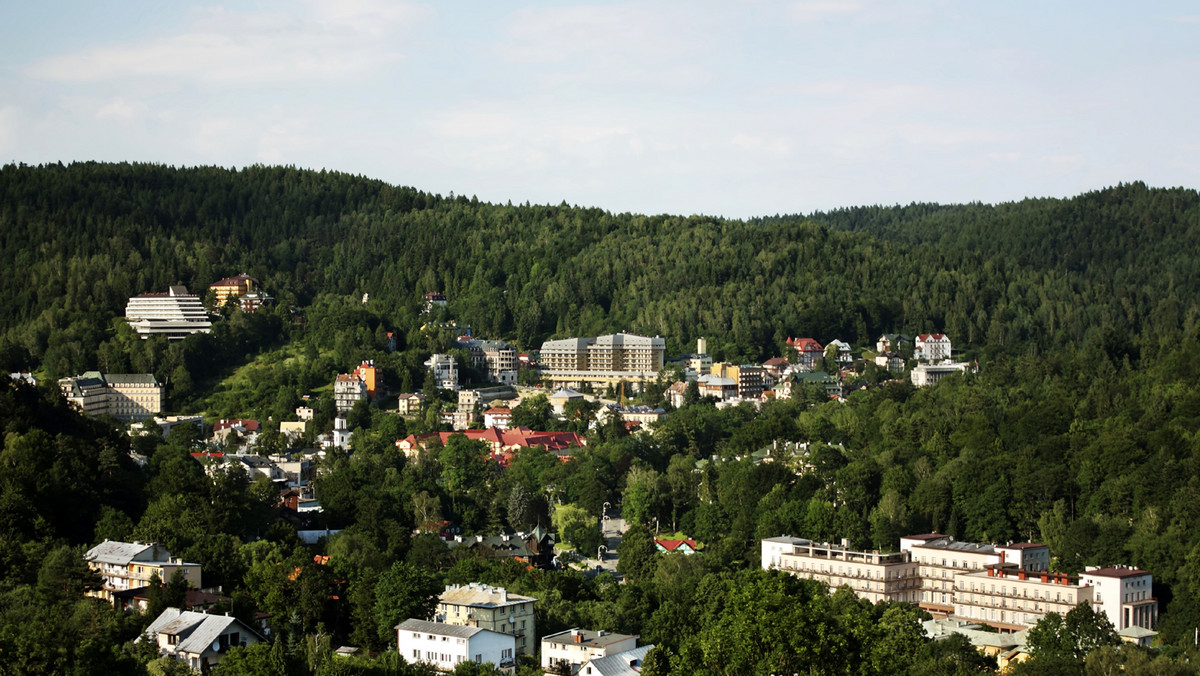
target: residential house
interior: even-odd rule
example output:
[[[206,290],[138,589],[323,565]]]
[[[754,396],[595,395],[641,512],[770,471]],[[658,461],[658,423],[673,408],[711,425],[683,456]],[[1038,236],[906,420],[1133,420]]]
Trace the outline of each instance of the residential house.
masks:
[[[305,405],[301,405],[295,409],[295,413],[298,419],[302,421],[311,421],[314,416],[314,409]]]
[[[416,619],[408,619],[395,627],[397,634],[397,646],[400,656],[410,664],[426,663],[441,671],[454,671],[457,665],[464,662],[491,663],[506,673],[511,673],[515,666],[515,635],[479,627],[428,621]]]
[[[155,543],[123,542],[106,540],[84,554],[89,568],[101,576],[102,588],[88,594],[112,602],[115,593],[147,586],[152,576],[157,575],[164,583],[170,580],[176,570],[181,570],[190,587],[198,588],[201,584],[201,565],[187,562],[174,556],[163,546]]]
[[[614,385],[625,381],[634,385],[656,379],[664,364],[665,339],[657,336],[653,338],[624,333],[617,333],[591,338],[571,338],[544,342],[541,348],[542,376],[544,381],[572,387],[588,384]]]
[[[511,409],[504,407],[492,407],[483,412],[483,424],[485,428],[494,427],[501,430],[507,430],[511,416]]]
[[[231,648],[249,646],[264,640],[254,629],[228,614],[221,615],[167,608],[148,626],[143,635],[144,639],[154,642],[160,655],[172,657],[181,661],[193,670],[199,672],[206,672],[221,661]]]
[[[837,351],[835,361],[840,365],[844,366],[853,363],[852,349],[849,343],[834,338],[826,347],[828,351],[829,346],[837,346]]]
[[[247,313],[255,313],[259,307],[269,307],[273,305],[275,301],[274,297],[260,290],[255,290],[238,297],[238,305],[242,312]]]
[[[516,637],[516,654],[531,654],[535,648],[534,639],[536,635],[534,608],[537,599],[508,593],[506,589],[478,583],[473,583],[466,585],[451,585],[440,595],[436,619],[441,622],[487,629]]]
[[[564,415],[565,411],[570,410],[572,404],[583,401],[586,397],[581,393],[569,388],[560,388],[550,395],[549,394],[548,400],[554,412],[559,415]]]
[[[260,424],[258,420],[244,419],[222,419],[213,424],[213,440],[220,444],[233,443],[246,446],[253,445],[260,431]]]
[[[423,364],[431,370],[436,380],[438,389],[455,391],[459,390],[458,377],[458,368],[454,358],[448,354],[434,354]]]
[[[654,644],[649,644],[619,653],[592,659],[581,665],[576,673],[580,676],[638,676],[641,672],[646,655],[654,648]]]
[[[874,361],[877,366],[884,368],[893,373],[902,373],[906,365],[906,361],[900,352],[890,351],[888,352],[881,352],[877,354]]]
[[[822,365],[825,354],[823,346],[812,338],[787,338],[787,344],[797,351],[796,368],[803,371],[818,369]]]
[[[573,673],[574,668],[592,660],[601,658],[631,650],[635,648],[639,636],[575,628],[543,637],[541,641],[541,668],[549,674],[553,669],[561,671],[565,668],[567,673]]]
[[[424,408],[425,394],[419,393],[403,393],[399,395],[398,412],[401,415],[416,415],[421,413]]]
[[[671,406],[677,409],[685,405],[688,383],[684,381],[677,381],[668,387],[664,394]]]
[[[554,556],[555,534],[538,526],[528,533],[464,536],[458,535],[446,542],[450,548],[462,547],[480,552],[490,558],[501,559],[514,559],[529,566],[547,570],[553,567]]]
[[[883,334],[877,339],[876,346],[876,352],[901,352],[904,345],[912,345],[912,338],[904,334]]]
[[[678,540],[668,539],[655,539],[654,542],[659,553],[669,553],[676,552],[686,554],[693,554],[697,552],[696,542],[692,539],[682,539]]]
[[[126,421],[143,420],[163,411],[164,395],[162,386],[152,374],[103,374],[97,371],[88,371],[81,375],[59,379],[58,384],[61,392],[68,403],[87,415],[92,416],[108,415]]]
[[[358,375],[352,374],[338,374],[334,384],[334,399],[336,410],[343,414],[350,411],[358,401],[367,399],[368,395],[367,385]]]
[[[200,299],[196,295],[188,294],[185,285],[170,286],[167,293],[148,293],[130,298],[126,306],[125,319],[143,340],[153,335],[164,335],[170,340],[179,340],[196,333],[209,333],[212,325]]]
[[[922,334],[917,337],[915,344],[914,357],[936,363],[940,361],[951,359],[951,340],[945,334],[939,333],[932,334]]]
[[[484,373],[489,381],[509,385],[515,385],[517,374],[517,353],[514,347],[503,341],[493,340],[482,340],[469,337],[460,337],[457,342],[459,347],[469,350],[474,368]]]
[[[493,402],[505,402],[517,397],[517,393],[514,387],[508,385],[458,390],[458,408],[462,410],[479,411],[484,408],[491,406]]]
[[[764,376],[771,378],[775,382],[779,382],[791,366],[791,364],[785,357],[774,357],[767,360],[763,363]]]
[[[427,292],[424,296],[425,300],[425,313],[431,312],[436,308],[446,307],[447,303],[447,298],[441,291],[435,291],[431,292]]]
[[[698,387],[700,396],[705,397],[713,397],[721,401],[737,398],[738,385],[736,381],[731,378],[712,374],[702,375],[698,380]]]

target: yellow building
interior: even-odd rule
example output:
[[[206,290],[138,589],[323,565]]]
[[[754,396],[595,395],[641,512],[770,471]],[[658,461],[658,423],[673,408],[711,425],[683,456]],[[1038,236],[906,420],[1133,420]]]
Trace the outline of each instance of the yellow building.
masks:
[[[535,628],[534,605],[538,599],[508,593],[504,588],[494,587],[480,583],[473,583],[466,585],[449,585],[441,595],[437,611],[437,621],[455,625],[476,627],[515,636],[517,654],[533,654],[535,649]]]
[[[174,556],[162,545],[136,542],[131,543],[106,540],[87,552],[84,557],[90,569],[96,572],[102,579],[102,588],[90,595],[112,602],[114,594],[145,587],[156,574],[163,583],[169,582],[176,570],[181,570],[190,588],[199,588],[201,584],[201,566],[196,563],[188,563]]]
[[[259,290],[259,282],[245,273],[241,273],[237,276],[225,278],[211,284],[209,289],[215,294],[217,307],[223,306],[230,298],[237,299],[243,295]]]

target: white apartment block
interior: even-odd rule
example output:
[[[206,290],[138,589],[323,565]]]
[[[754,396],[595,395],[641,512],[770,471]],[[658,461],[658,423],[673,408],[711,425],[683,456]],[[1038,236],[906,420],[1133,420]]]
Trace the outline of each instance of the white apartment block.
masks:
[[[541,667],[547,671],[567,665],[577,667],[590,660],[620,653],[636,648],[637,636],[574,628],[559,633],[543,637],[541,641]]]
[[[368,397],[367,384],[355,374],[338,374],[334,384],[334,398],[336,410],[340,413],[349,412],[357,402]]]
[[[508,593],[506,589],[478,583],[466,585],[451,585],[441,594],[435,618],[439,622],[480,628],[514,636],[517,654],[531,654],[534,648],[535,627],[534,608],[537,599]]]
[[[515,666],[515,636],[477,627],[408,619],[396,626],[398,653],[408,662],[414,664],[423,663],[431,665],[441,671],[452,671],[462,662],[491,663],[507,673],[512,671]]]
[[[624,333],[617,333],[591,338],[573,338],[543,342],[540,354],[543,379],[551,383],[580,386],[585,383],[614,384],[623,381],[639,383],[656,378],[664,363],[665,339],[657,336],[653,338]]]
[[[1018,631],[1034,626],[1045,614],[1054,613],[1064,615],[1083,602],[1095,603],[1094,587],[1080,580],[1061,573],[1037,572],[1026,570],[1012,564],[991,564],[983,571],[955,573],[953,613],[954,617],[1011,631]]]
[[[148,293],[130,298],[126,307],[125,316],[131,327],[145,340],[153,335],[164,335],[171,340],[179,340],[195,333],[210,333],[211,322],[199,297],[188,293],[186,286],[170,286],[167,293]]]
[[[912,369],[910,376],[911,381],[915,387],[922,387],[934,385],[947,375],[958,373],[967,373],[971,368],[971,364],[964,362],[932,364],[920,364]]]
[[[933,334],[920,334],[915,341],[914,358],[923,359],[933,362],[950,359],[951,351],[951,340],[945,334],[937,333]]]
[[[1152,592],[1152,575],[1148,572],[1124,566],[1102,568],[1089,566],[1080,576],[1080,580],[1096,588],[1094,604],[1104,611],[1118,632],[1134,626],[1152,630],[1157,622],[1158,604]]]
[[[845,585],[851,588],[859,596],[872,602],[897,601],[917,603],[922,585],[917,566],[906,552],[884,553],[851,550],[848,546],[814,542],[806,539],[783,536],[762,540],[761,566],[765,569],[779,569],[800,577],[824,582],[832,589]]]
[[[143,420],[161,412],[164,399],[163,388],[152,374],[103,374],[97,371],[90,371],[78,376],[59,379],[58,384],[66,401],[88,416],[110,415],[125,421]]]
[[[905,536],[900,541],[900,551],[911,554],[912,561],[920,566],[919,574],[922,580],[920,607],[936,616],[945,616],[954,612],[954,589],[955,576],[961,571],[983,571],[991,564],[1012,563],[1023,569],[1034,572],[1049,570],[1049,550],[1047,546],[1030,543],[1020,543],[1003,546],[956,541],[953,537],[937,534]]]

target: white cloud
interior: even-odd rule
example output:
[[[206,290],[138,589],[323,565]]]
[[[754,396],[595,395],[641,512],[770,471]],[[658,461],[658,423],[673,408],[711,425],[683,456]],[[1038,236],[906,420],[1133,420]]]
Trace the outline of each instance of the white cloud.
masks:
[[[97,111],[95,116],[99,119],[109,119],[130,120],[136,117],[140,117],[145,114],[148,109],[147,105],[140,101],[135,100],[131,101],[123,98],[117,98],[104,103]]]
[[[311,14],[235,12],[219,7],[194,11],[185,30],[174,35],[121,44],[101,46],[46,58],[32,64],[26,71],[35,78],[72,82],[95,82],[120,80],[132,77],[182,79],[221,84],[274,83],[353,76],[402,58],[395,43],[426,15],[425,10],[404,4],[374,4],[361,2],[333,7],[318,3]]]

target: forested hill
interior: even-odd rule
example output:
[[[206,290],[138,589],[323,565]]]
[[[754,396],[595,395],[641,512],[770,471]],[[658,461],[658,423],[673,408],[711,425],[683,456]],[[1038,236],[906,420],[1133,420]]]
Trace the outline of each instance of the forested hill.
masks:
[[[36,167],[9,165],[0,169],[0,260],[11,273],[2,278],[5,303],[0,306],[0,356],[8,367],[43,364],[52,375],[95,367],[91,357],[110,334],[129,296],[181,283],[200,293],[215,279],[244,271],[261,280],[283,308],[308,306],[324,297],[357,298],[369,292],[387,329],[412,326],[426,290],[446,291],[453,316],[482,336],[510,339],[526,350],[547,338],[625,330],[667,336],[669,351],[682,351],[703,334],[719,359],[757,359],[779,354],[788,335],[866,343],[883,331],[945,330],[957,346],[986,353],[1098,341],[1128,354],[1173,341],[1194,330],[1197,316],[1197,193],[1153,190],[1134,184],[1062,201],[1032,201],[999,206],[872,208],[750,222],[625,214],[560,206],[486,204],[466,197],[444,197],[344,174],[275,167],[180,169],[156,165],[86,163]]]

